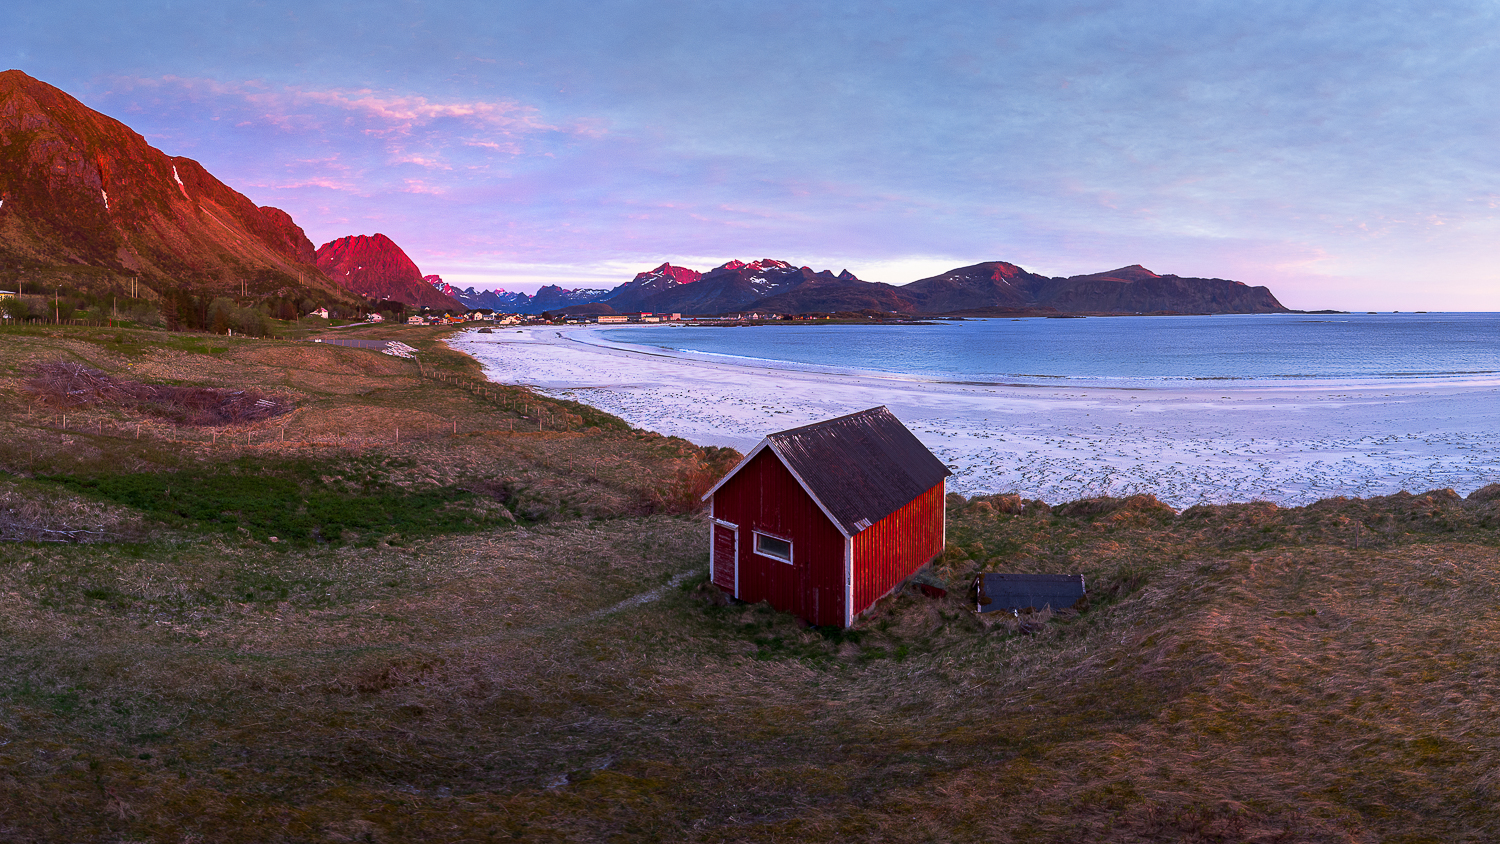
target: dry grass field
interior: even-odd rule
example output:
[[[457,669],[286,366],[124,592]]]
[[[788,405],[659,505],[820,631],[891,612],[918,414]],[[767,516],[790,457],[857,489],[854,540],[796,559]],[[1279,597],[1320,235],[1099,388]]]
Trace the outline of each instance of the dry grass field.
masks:
[[[949,549],[922,577],[951,591],[940,600],[906,587],[849,631],[811,629],[764,607],[725,604],[703,585],[707,527],[684,502],[733,455],[704,451],[534,396],[466,389],[467,360],[401,333],[447,381],[365,350],[162,334],[81,330],[0,337],[0,427],[0,594],[0,840],[24,842],[583,841],[1194,841],[1439,842],[1500,840],[1500,658],[1500,487],[1462,499],[1444,492],[1287,509],[1256,503],[1173,512],[1148,497],[1049,506],[1009,496],[949,500]],[[290,415],[244,427],[186,431],[120,406],[85,409],[62,424],[26,387],[28,366],[63,358],[125,379],[273,392],[296,406]],[[977,571],[1084,572],[1090,604],[1020,619],[975,617],[965,588]],[[280,491],[289,514],[265,513],[227,493],[246,483]],[[515,432],[546,412],[560,430]],[[385,506],[418,514],[395,522]]]

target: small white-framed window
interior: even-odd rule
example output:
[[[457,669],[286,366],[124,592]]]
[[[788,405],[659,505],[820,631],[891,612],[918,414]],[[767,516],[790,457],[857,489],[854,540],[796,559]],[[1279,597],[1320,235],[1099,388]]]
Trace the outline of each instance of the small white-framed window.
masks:
[[[760,532],[754,530],[754,546],[756,554],[791,564],[793,561],[792,541]]]

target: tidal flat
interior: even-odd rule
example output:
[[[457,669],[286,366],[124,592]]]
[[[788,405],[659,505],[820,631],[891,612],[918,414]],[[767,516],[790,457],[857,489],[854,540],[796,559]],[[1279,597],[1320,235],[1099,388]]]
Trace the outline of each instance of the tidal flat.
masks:
[[[1012,493],[1058,502],[1093,496],[1153,495],[1176,508],[1257,500],[1295,507],[1333,496],[1364,497],[1447,488],[1466,494],[1500,479],[1500,440],[1494,436],[1500,381],[1491,376],[1373,382],[1355,379],[1284,383],[1219,381],[1148,382],[1128,388],[1081,384],[972,383],[860,371],[815,371],[775,361],[680,353],[621,341],[637,331],[547,328],[455,336],[452,346],[474,356],[496,383],[527,385],[548,395],[589,404],[635,425],[698,443],[747,450],[768,433],[885,404],[955,472],[948,488],[966,495]],[[758,329],[704,329],[729,333]]]

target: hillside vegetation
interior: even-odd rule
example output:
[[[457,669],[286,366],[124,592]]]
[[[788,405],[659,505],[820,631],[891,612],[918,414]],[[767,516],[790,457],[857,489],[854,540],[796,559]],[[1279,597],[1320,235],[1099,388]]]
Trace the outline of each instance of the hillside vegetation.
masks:
[[[584,841],[1479,841],[1500,838],[1500,717],[1493,643],[1500,637],[1500,488],[1280,508],[1262,503],[1172,511],[1148,496],[1047,505],[1013,496],[949,497],[949,549],[919,578],[950,591],[941,599],[907,586],[847,631],[810,628],[765,607],[728,604],[704,584],[707,527],[690,503],[736,456],[637,431],[590,409],[478,383],[474,364],[414,330],[373,328],[419,347],[423,364],[335,346],[93,329],[7,331],[0,347],[0,510],[0,605],[0,839],[19,842]],[[63,360],[130,382],[255,391],[288,403],[292,411],[244,425],[194,426],[137,403],[58,407],[27,386],[38,365]],[[981,570],[1085,573],[1090,601],[1017,618],[973,615],[966,585]]]

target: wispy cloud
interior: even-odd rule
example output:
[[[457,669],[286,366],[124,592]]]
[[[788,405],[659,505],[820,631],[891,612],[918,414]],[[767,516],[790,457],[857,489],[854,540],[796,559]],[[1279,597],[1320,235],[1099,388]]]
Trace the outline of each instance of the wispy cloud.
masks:
[[[131,111],[142,112],[141,100],[152,100],[155,107],[180,111],[199,109],[213,120],[252,132],[270,129],[289,136],[320,135],[345,142],[357,134],[381,141],[389,154],[388,165],[410,164],[427,168],[449,168],[444,150],[455,145],[513,158],[536,151],[550,140],[574,136],[593,139],[603,136],[602,122],[592,119],[571,124],[546,120],[538,107],[514,100],[437,100],[425,96],[370,89],[314,88],[276,85],[254,80],[229,81],[168,75],[154,78],[114,77],[109,95],[132,100]]]
[[[382,124],[391,132],[407,132],[440,121],[449,120],[486,127],[489,131],[508,136],[567,130],[542,120],[536,108],[511,101],[483,102],[434,102],[424,97],[381,94],[371,90],[347,91],[334,90],[326,91],[287,89],[286,96],[292,103],[315,103],[352,113],[361,113]]]
[[[560,11],[549,4],[456,2],[379,7],[396,25],[350,26],[347,5],[321,0],[268,0],[225,14],[186,14],[171,4],[100,6],[86,22],[64,4],[44,4],[8,26],[37,45],[35,72],[129,123],[169,152],[194,156],[227,182],[290,211],[315,239],[382,229],[425,266],[574,267],[582,276],[644,268],[671,254],[825,260],[889,282],[954,264],[1001,258],[1058,276],[1140,262],[1160,271],[1302,286],[1276,293],[1294,306],[1336,306],[1316,290],[1385,291],[1356,304],[1440,308],[1431,291],[1445,289],[1479,307],[1500,307],[1491,254],[1500,222],[1499,6],[1482,0],[1455,0],[1432,10],[1387,3],[1271,4],[1112,2],[877,4],[853,16],[832,7],[784,2],[705,4],[596,0]],[[748,53],[731,62],[718,53],[727,31]],[[1320,274],[1355,279],[1330,288]]]
[[[406,192],[416,194],[424,194],[434,196],[442,196],[447,194],[448,192],[444,187],[436,185],[417,179],[406,179],[404,182]]]

